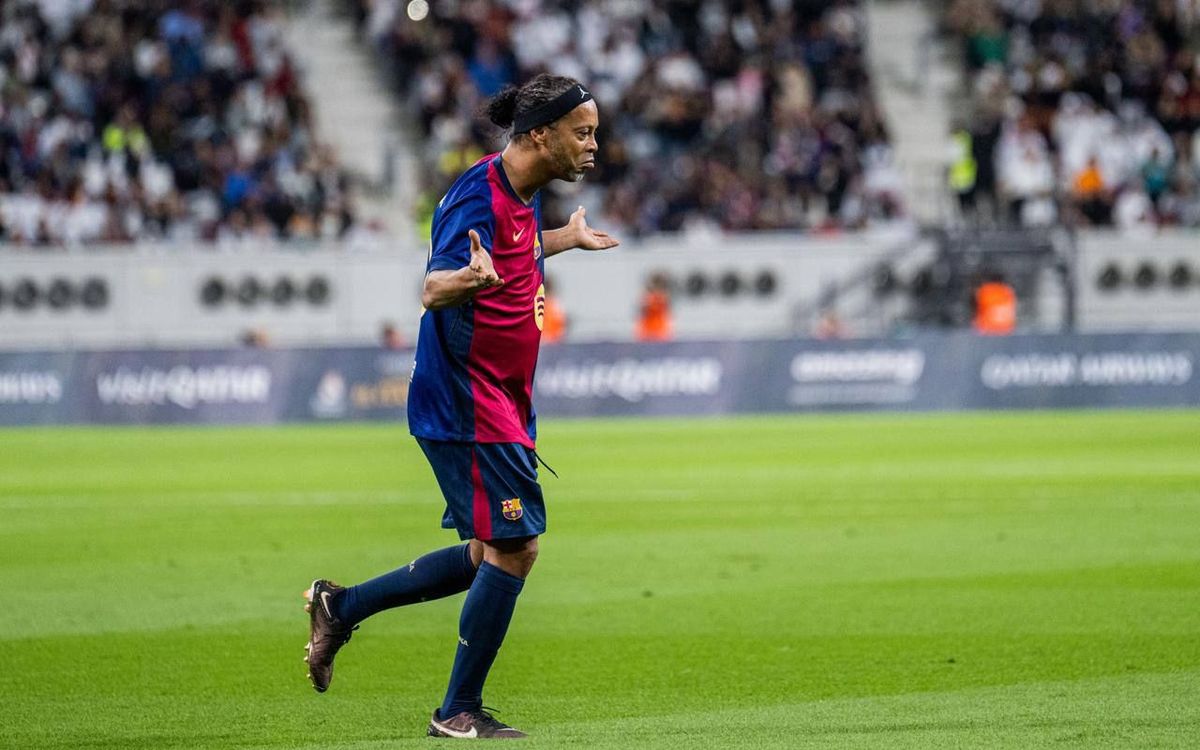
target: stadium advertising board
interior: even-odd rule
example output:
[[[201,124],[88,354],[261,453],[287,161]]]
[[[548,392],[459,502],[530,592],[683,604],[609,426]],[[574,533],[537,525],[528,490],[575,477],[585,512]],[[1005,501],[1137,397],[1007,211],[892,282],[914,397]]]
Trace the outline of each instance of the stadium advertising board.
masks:
[[[299,351],[288,378],[289,396],[283,419],[287,421],[388,420],[405,420],[409,379],[413,364],[412,351],[395,351],[372,348],[347,348]]]
[[[51,424],[78,421],[78,404],[72,400],[78,394],[71,384],[73,355],[61,353],[50,354],[32,353],[0,353],[0,424]]]
[[[273,361],[274,357],[250,350],[212,350],[187,352],[150,351],[106,352],[81,353],[77,356],[71,386],[79,390],[76,397],[83,410],[83,421],[102,423],[261,423],[276,420],[285,395],[278,374],[282,368]]]
[[[1095,407],[1200,406],[1200,379],[1196,371],[1200,342],[1198,334],[1137,334],[980,337],[968,334],[922,335],[902,340],[687,342],[654,345],[625,343],[561,344],[544,348],[535,385],[535,405],[543,415],[690,415],[831,410],[928,410]],[[80,352],[70,353],[0,352],[0,424],[127,423],[269,423],[289,421],[404,420],[413,352],[362,347],[320,349]]]
[[[736,383],[741,376],[739,355],[742,345],[737,343],[688,343],[666,345],[624,344],[560,344],[543,348],[535,380],[535,408],[546,414],[584,415],[601,414],[717,414],[736,411]]]

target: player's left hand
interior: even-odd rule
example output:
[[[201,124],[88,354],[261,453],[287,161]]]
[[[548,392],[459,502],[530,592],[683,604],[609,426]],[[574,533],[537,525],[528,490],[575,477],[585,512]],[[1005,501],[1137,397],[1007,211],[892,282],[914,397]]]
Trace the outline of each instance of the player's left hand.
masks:
[[[586,250],[603,250],[618,246],[620,241],[606,232],[588,227],[586,220],[586,209],[580,206],[570,217],[566,228],[570,233],[574,246]]]

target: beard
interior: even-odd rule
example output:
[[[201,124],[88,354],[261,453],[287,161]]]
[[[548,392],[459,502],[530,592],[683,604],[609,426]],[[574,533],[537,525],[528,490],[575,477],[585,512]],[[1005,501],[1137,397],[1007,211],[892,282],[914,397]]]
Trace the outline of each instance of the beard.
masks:
[[[579,182],[583,180],[586,171],[576,166],[574,161],[561,141],[555,140],[550,146],[549,150],[552,162],[557,179],[570,182]]]

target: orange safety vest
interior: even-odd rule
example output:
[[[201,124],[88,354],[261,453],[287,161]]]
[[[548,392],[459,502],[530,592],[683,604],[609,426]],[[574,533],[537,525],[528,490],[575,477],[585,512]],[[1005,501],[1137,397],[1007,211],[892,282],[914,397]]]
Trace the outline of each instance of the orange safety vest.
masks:
[[[980,286],[975,293],[976,311],[974,327],[977,332],[986,335],[1009,335],[1015,330],[1017,302],[1015,292],[1011,286],[1002,282],[989,282]]]
[[[1076,195],[1083,198],[1090,198],[1102,192],[1104,188],[1103,178],[1099,170],[1094,167],[1088,167],[1081,171],[1075,178],[1073,187]]]
[[[670,299],[666,293],[657,291],[646,292],[643,297],[641,311],[636,330],[637,339],[641,341],[669,341],[673,336],[673,322],[670,309]]]
[[[555,343],[560,341],[565,337],[567,324],[565,312],[555,297],[546,296],[543,321],[542,343]]]

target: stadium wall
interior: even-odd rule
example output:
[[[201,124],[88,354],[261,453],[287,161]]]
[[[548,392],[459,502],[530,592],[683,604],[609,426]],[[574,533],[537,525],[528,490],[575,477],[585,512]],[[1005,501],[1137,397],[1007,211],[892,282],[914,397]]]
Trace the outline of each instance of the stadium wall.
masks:
[[[183,245],[156,250],[118,248],[66,253],[25,253],[0,251],[0,348],[187,348],[231,346],[246,329],[263,330],[272,343],[285,346],[375,343],[382,323],[390,320],[409,341],[415,340],[425,254],[411,251],[348,251],[332,246],[224,251]],[[785,336],[806,331],[807,321],[793,320],[794,309],[818,296],[822,289],[917,241],[911,231],[822,237],[799,236],[791,233],[681,238],[666,236],[604,253],[577,253],[547,262],[547,272],[571,319],[570,336],[577,340],[618,340],[632,338],[640,297],[649,274],[664,270],[681,286],[696,275],[708,285],[702,295],[678,294],[674,306],[677,329],[682,337]],[[95,309],[72,303],[57,308],[47,304],[47,291],[58,279],[77,289],[89,280],[102,280],[108,291],[108,305]],[[14,305],[14,292],[22,283],[36,288],[41,298],[24,309]],[[323,280],[328,293],[316,302],[305,293],[314,280]],[[204,301],[205,288],[216,281],[225,292],[218,301]],[[765,274],[774,281],[769,293],[756,292],[755,282]],[[278,299],[274,293],[281,282],[292,287],[292,294]],[[720,283],[732,278],[738,286],[732,293],[721,292]]]
[[[544,348],[536,383],[536,403],[542,416],[708,415],[750,412],[802,412],[836,410],[938,410],[1101,407],[1200,407],[1200,380],[1195,373],[1200,334],[1134,334],[1027,336],[991,338],[963,334],[927,335],[901,340],[818,341],[797,339],[649,344],[563,344]],[[412,352],[362,347],[328,349],[44,352],[0,353],[0,424],[71,424],[269,423],[356,420],[404,421]]]
[[[1080,234],[1076,276],[1079,330],[1085,332],[1133,330],[1200,330],[1200,234],[1195,230],[1174,229],[1136,235],[1097,231]]]
[[[223,251],[185,245],[159,249],[118,248],[73,252],[21,252],[0,248],[0,349],[217,348],[232,346],[247,329],[262,330],[274,346],[366,345],[377,342],[382,323],[390,320],[409,342],[415,340],[424,255],[413,251],[353,251],[331,246]],[[576,253],[547,263],[548,274],[570,318],[573,341],[630,340],[639,298],[648,275],[662,269],[677,283],[673,314],[680,339],[777,338],[811,334],[815,312],[830,289],[841,287],[836,309],[852,334],[887,335],[903,320],[910,301],[901,293],[880,300],[867,284],[847,287],[847,281],[866,276],[883,260],[893,267],[904,284],[935,255],[935,242],[902,231],[820,237],[772,234],[696,237],[663,236],[601,254]],[[1200,265],[1195,232],[1161,232],[1148,241],[1107,231],[1080,234],[1075,261],[1079,332],[1200,330]],[[1059,328],[1057,284],[1042,284],[1041,320],[1021,319],[1025,331],[1048,332]],[[99,280],[107,293],[103,305],[88,307],[83,298],[85,284]],[[216,281],[224,292],[218,301],[205,302],[205,288]],[[18,304],[22,285],[38,295],[29,305]],[[702,294],[685,291],[695,278],[707,284]],[[324,284],[325,295],[309,295],[314,280]],[[765,276],[774,282],[766,293],[755,285]],[[61,293],[58,306],[51,299],[56,282]],[[737,286],[731,294],[721,287],[731,279]]]

